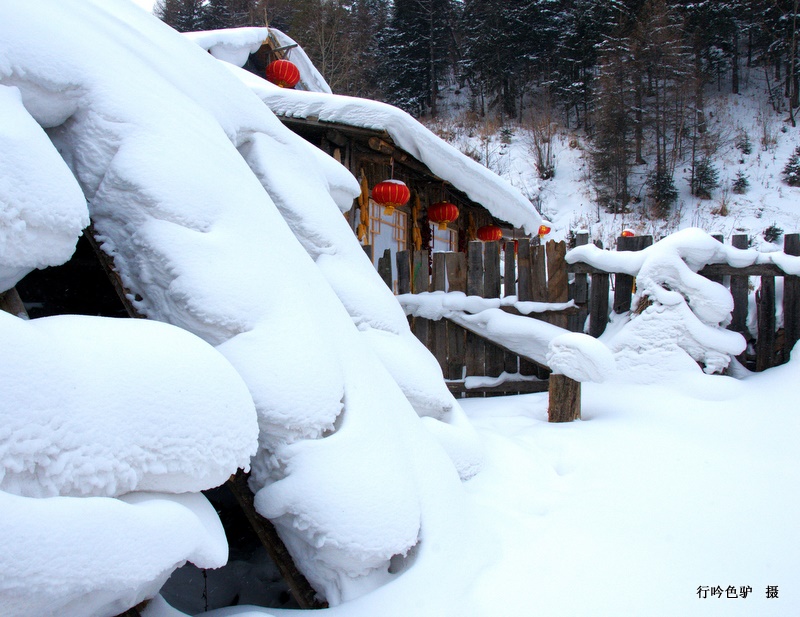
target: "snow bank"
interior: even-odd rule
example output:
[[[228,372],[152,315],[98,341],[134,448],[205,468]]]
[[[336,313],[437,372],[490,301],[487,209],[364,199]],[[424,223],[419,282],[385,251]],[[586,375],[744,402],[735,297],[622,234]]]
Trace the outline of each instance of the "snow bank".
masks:
[[[2,355],[0,363],[0,455],[0,490],[29,497],[72,496],[117,496],[131,491],[194,492],[222,484],[237,468],[247,468],[256,445],[257,429],[252,400],[240,377],[218,352],[191,334],[158,322],[64,316],[25,321],[0,311],[0,348],[25,352]]]
[[[133,493],[121,499],[98,497],[83,498],[59,497],[36,499],[13,495],[0,491],[0,536],[3,546],[0,556],[0,606],[7,617],[39,617],[43,615],[57,615],[65,617],[104,617],[118,614],[155,594],[172,571],[188,560],[201,567],[214,568],[224,565],[228,554],[225,534],[213,508],[201,494],[174,496]]]
[[[88,225],[89,219],[85,199],[74,178],[42,129],[31,117],[22,104],[20,93],[16,88],[0,85],[0,164],[4,174],[0,181],[0,292],[12,287],[32,269],[63,264],[72,254],[82,229]]]
[[[591,245],[575,248],[566,255],[568,264],[581,261],[608,271],[623,272],[637,277],[637,289],[634,305],[638,307],[623,327],[605,337],[605,341],[615,354],[618,368],[633,379],[644,380],[658,379],[667,365],[676,371],[697,370],[696,362],[703,364],[706,372],[720,372],[728,366],[731,358],[746,349],[742,335],[725,329],[733,306],[732,297],[726,288],[699,275],[697,271],[707,264],[728,263],[739,268],[757,262],[761,257],[757,251],[735,249],[717,241],[702,230],[692,228],[680,231],[639,252],[621,252],[603,251]]]
[[[130,4],[103,0],[50,0],[3,9],[0,31],[0,81],[19,87],[25,108],[49,133],[87,197],[95,228],[139,311],[150,318],[179,325],[218,347],[244,379],[256,405],[260,432],[251,482],[259,509],[273,518],[299,565],[322,595],[334,604],[363,593],[393,578],[388,566],[443,532],[459,482],[455,469],[424,428],[404,395],[352,322],[389,331],[405,318],[390,295],[358,292],[359,266],[338,243],[341,226],[325,231],[326,220],[342,219],[338,210],[359,191],[354,179],[340,166],[286,130],[263,104],[208,53]],[[360,322],[348,313],[360,304],[336,295],[370,300]]]

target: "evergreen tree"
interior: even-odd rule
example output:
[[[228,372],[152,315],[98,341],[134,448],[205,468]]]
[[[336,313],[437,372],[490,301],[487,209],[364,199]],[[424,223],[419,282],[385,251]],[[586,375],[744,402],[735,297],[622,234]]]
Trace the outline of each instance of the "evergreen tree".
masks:
[[[719,186],[719,172],[713,165],[709,159],[706,157],[694,163],[694,174],[691,184],[691,189],[693,195],[702,199],[710,199],[711,195],[711,191]]]
[[[153,13],[163,21],[179,32],[185,32],[201,30],[204,26],[204,4],[205,0],[158,0],[154,6]]]
[[[389,72],[387,95],[390,101],[417,116],[428,114],[435,116],[438,112],[438,95],[441,83],[445,82],[451,72],[454,41],[453,23],[455,10],[453,0],[395,0],[389,26],[384,39],[387,48],[386,65]]]
[[[800,146],[797,146],[784,168],[782,173],[784,181],[790,186],[800,186]]]
[[[737,176],[732,185],[732,189],[735,194],[745,194],[749,187],[749,181],[746,175],[745,175],[741,170],[737,172]]]

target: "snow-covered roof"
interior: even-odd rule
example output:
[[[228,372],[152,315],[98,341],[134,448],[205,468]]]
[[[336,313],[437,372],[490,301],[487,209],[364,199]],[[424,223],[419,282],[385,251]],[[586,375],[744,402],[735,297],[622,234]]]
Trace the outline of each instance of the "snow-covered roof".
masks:
[[[293,90],[279,88],[247,72],[234,71],[267,105],[278,117],[298,119],[314,119],[315,121],[386,132],[396,145],[427,166],[435,175],[451,184],[496,217],[533,234],[537,232],[542,219],[529,200],[515,187],[440,138],[404,111],[385,103],[359,98],[332,94],[327,84],[321,85],[318,71],[311,64],[300,46],[289,51],[289,58],[298,65],[305,90]],[[244,29],[196,34],[190,37],[213,53],[224,44],[232,48],[237,44],[247,49],[248,36],[264,35],[264,28]],[[269,31],[283,45],[294,44],[291,38],[274,29]],[[231,62],[235,54],[226,51],[226,60],[241,67],[246,63],[246,57],[239,62]],[[247,30],[258,31],[247,36]]]

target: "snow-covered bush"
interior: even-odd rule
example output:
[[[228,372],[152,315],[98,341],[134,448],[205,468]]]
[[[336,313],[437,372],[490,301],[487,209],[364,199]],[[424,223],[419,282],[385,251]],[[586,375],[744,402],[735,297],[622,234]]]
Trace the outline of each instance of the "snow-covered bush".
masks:
[[[745,341],[741,335],[726,329],[733,306],[731,295],[726,288],[696,273],[706,264],[726,262],[741,266],[756,259],[749,251],[736,252],[699,229],[686,229],[671,235],[640,252],[619,252],[603,251],[592,245],[577,247],[567,254],[568,263],[582,261],[608,271],[626,273],[636,277],[637,289],[634,301],[635,310],[628,316],[624,326],[608,334],[605,341],[614,353],[618,370],[632,379],[647,381],[663,375],[665,370],[683,371],[697,369],[698,362],[707,373],[722,372],[734,357],[745,349]]]

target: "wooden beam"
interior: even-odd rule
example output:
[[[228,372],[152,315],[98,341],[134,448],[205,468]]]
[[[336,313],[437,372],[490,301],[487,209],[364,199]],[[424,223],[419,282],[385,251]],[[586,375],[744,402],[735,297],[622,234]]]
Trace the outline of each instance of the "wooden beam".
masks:
[[[475,388],[467,388],[464,381],[450,381],[446,382],[449,391],[454,394],[472,393],[481,394],[490,394],[535,393],[544,392],[548,390],[548,380],[513,380],[492,386],[483,386]]]
[[[0,293],[0,310],[22,318],[27,318],[28,314],[20,297],[15,287]]]
[[[247,483],[247,474],[240,469],[237,473],[228,480],[226,484],[244,512],[257,536],[280,571],[289,588],[292,595],[298,603],[301,609],[315,609],[326,608],[328,604],[317,599],[315,590],[310,585],[305,577],[297,568],[288,550],[270,521],[259,514],[255,509],[253,495]]]

